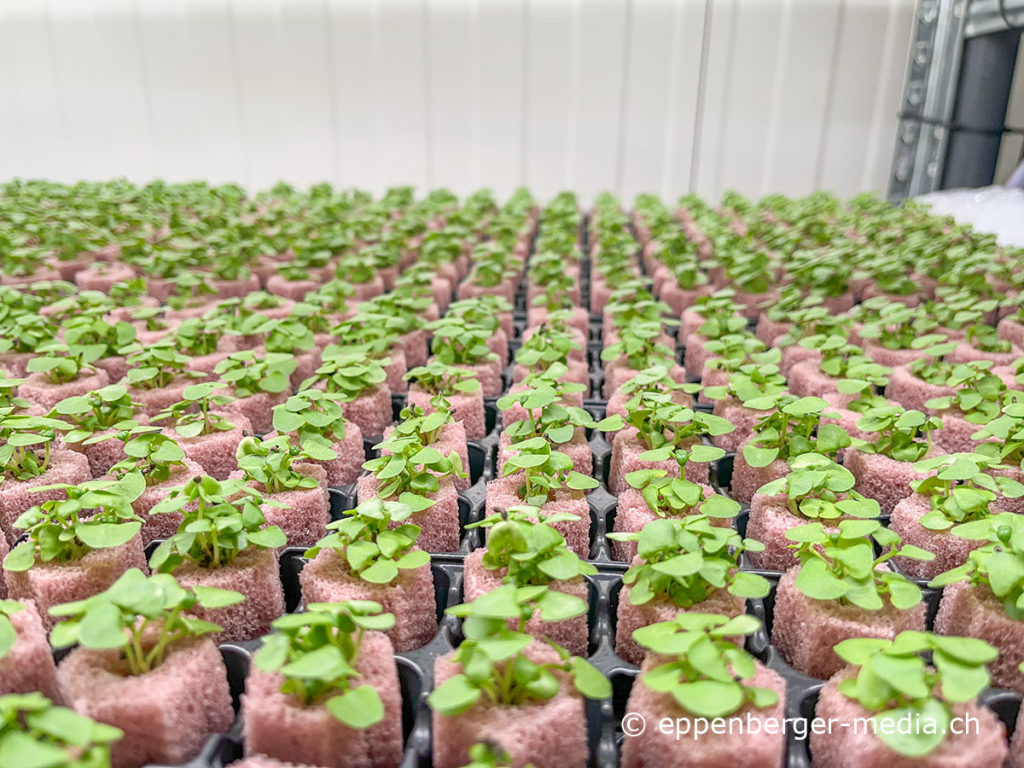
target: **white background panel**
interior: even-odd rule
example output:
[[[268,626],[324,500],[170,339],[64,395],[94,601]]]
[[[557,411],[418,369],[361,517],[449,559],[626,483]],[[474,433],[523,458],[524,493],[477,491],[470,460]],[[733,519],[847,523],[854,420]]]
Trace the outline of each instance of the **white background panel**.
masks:
[[[730,187],[754,196],[777,191],[798,194],[823,186],[844,194],[886,188],[914,0],[160,0],[0,0],[0,95],[6,114],[0,125],[0,175],[73,179],[110,177],[231,180],[262,187],[282,178],[302,186],[322,179],[382,191],[387,185],[448,186],[463,194],[486,184],[503,197],[521,183],[545,197],[570,187],[587,199],[605,188],[626,196],[650,190],[671,199],[692,189],[714,198]]]

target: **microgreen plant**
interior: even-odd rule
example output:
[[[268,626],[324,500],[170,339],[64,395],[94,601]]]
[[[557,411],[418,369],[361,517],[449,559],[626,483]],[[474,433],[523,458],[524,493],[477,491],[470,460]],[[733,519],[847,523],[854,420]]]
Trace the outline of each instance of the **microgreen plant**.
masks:
[[[863,496],[854,490],[855,478],[850,471],[821,454],[813,453],[804,453],[789,459],[789,473],[760,487],[757,492],[766,496],[785,494],[790,514],[812,520],[833,520],[847,516],[861,518],[877,517],[881,512],[877,501]]]
[[[217,382],[203,382],[186,386],[182,392],[182,400],[169,406],[151,419],[151,423],[173,425],[175,431],[182,437],[191,438],[213,434],[219,431],[229,431],[236,426],[226,417],[217,411],[232,402],[234,398],[217,391]]]
[[[756,674],[756,662],[752,656],[728,639],[753,634],[760,626],[758,619],[749,615],[729,617],[719,615],[683,612],[672,621],[652,624],[635,631],[633,637],[638,643],[659,656],[669,657],[667,661],[649,669],[640,678],[644,685],[658,693],[669,694],[682,709],[698,717],[718,718],[733,714],[748,704],[760,709],[775,706],[780,698],[774,689],[750,685],[745,682]]]
[[[883,609],[886,601],[899,610],[909,609],[921,602],[921,589],[914,583],[883,564],[896,556],[929,562],[935,558],[935,554],[911,545],[901,545],[900,537],[876,520],[841,520],[837,530],[829,531],[820,523],[810,523],[789,529],[785,534],[801,565],[794,585],[805,595],[815,600],[830,601],[854,605],[865,610],[876,611]],[[884,554],[876,556],[872,539],[884,549]]]
[[[905,410],[898,406],[889,405],[870,408],[857,423],[857,428],[865,432],[878,434],[873,441],[852,439],[852,445],[863,453],[883,455],[900,462],[915,462],[926,456],[931,447],[930,432],[942,427],[941,421],[915,410]]]
[[[378,692],[370,685],[358,685],[360,674],[356,668],[366,631],[386,631],[395,625],[393,614],[382,613],[380,604],[369,601],[347,601],[339,603],[311,603],[304,612],[285,615],[273,621],[272,630],[252,659],[258,668],[266,672],[279,672],[282,677],[281,692],[293,696],[304,706],[323,706],[342,724],[353,729],[364,730],[380,722],[385,716],[384,705]]]
[[[124,736],[119,728],[95,721],[71,709],[55,705],[39,692],[0,696],[0,765],[6,768],[108,768],[111,764],[111,746]]]
[[[306,551],[304,557],[312,559],[323,549],[333,549],[346,562],[350,572],[364,581],[374,584],[390,584],[405,570],[414,570],[430,563],[430,556],[425,552],[414,547],[421,531],[420,526],[407,522],[413,510],[405,504],[373,498],[365,501],[345,517],[328,524],[329,533]]]
[[[216,609],[239,603],[245,599],[238,592],[199,585],[192,588],[182,588],[170,574],[158,574],[148,577],[136,568],[127,571],[105,591],[84,600],[59,605],[51,608],[51,614],[61,620],[51,632],[51,643],[55,649],[76,645],[95,650],[118,651],[128,673],[133,676],[144,675],[162,664],[170,653],[184,641],[222,630],[217,625],[188,614],[192,608]]]
[[[183,517],[177,533],[162,542],[152,554],[149,564],[153,572],[172,573],[183,563],[190,562],[202,568],[214,569],[230,565],[238,555],[251,547],[276,549],[286,545],[286,537],[278,526],[268,526],[260,505],[266,503],[260,494],[240,480],[218,481],[208,475],[190,478],[183,486],[172,489],[168,495],[150,510],[150,514],[180,513]]]
[[[755,540],[742,538],[734,529],[714,524],[713,518],[700,513],[686,517],[651,520],[638,532],[619,532],[608,534],[609,538],[620,541],[635,541],[640,562],[631,566],[622,579],[630,588],[630,604],[642,605],[656,599],[666,600],[681,608],[689,608],[702,602],[721,589],[741,598],[760,598],[768,594],[769,584],[762,576],[739,570],[739,559],[742,552],[763,552],[764,546]]]
[[[826,401],[816,397],[795,398],[790,395],[784,394],[779,397],[776,408],[757,423],[754,436],[743,446],[743,457],[751,467],[765,467],[777,459],[786,460],[804,453],[814,452],[827,456],[835,456],[841,449],[850,446],[851,440],[847,433],[838,425],[820,422],[824,418],[834,418],[838,415],[830,410]]]
[[[36,563],[63,563],[76,562],[93,550],[118,547],[130,541],[141,529],[142,521],[133,511],[131,504],[141,493],[145,486],[141,474],[127,474],[120,481],[94,480],[74,485],[63,484],[41,487],[33,490],[61,490],[67,498],[46,501],[27,510],[14,523],[14,528],[25,532],[26,538],[11,550],[4,561],[4,571],[26,571]]]
[[[973,453],[957,453],[937,456],[920,460],[914,466],[919,473],[934,473],[912,484],[915,492],[930,499],[930,510],[918,520],[923,527],[935,531],[945,531],[957,524],[985,518],[989,515],[989,505],[1000,495],[1010,498],[1024,497],[1024,485],[1007,477],[988,474],[985,470],[1000,466],[983,454]]]
[[[506,459],[502,475],[507,476],[522,472],[523,481],[516,491],[526,505],[541,507],[561,491],[582,492],[598,487],[600,483],[595,479],[574,470],[572,458],[552,448],[550,443],[542,436],[512,444],[509,449],[515,453]]]
[[[871,732],[897,754],[913,758],[920,758],[934,751],[946,737],[953,715],[952,705],[972,701],[988,686],[990,677],[986,665],[998,656],[997,650],[984,641],[974,638],[945,636],[916,631],[903,631],[895,639],[859,638],[845,640],[835,645],[835,651],[844,661],[859,668],[854,676],[843,679],[839,684],[839,693],[858,702],[871,713],[876,725]],[[898,725],[909,717],[919,726],[908,729]],[[931,664],[927,664],[921,655],[931,653]]]
[[[310,458],[300,447],[292,445],[285,434],[271,439],[262,440],[254,436],[243,437],[236,451],[236,460],[245,480],[259,482],[268,494],[276,494],[287,490],[316,488],[319,484],[316,479],[300,472],[292,466],[295,462]]]

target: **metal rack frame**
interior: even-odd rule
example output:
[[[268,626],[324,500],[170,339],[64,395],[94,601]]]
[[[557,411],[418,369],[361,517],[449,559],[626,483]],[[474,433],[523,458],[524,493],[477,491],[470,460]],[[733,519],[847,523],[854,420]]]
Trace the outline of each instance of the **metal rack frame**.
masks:
[[[993,183],[1002,137],[1007,133],[1024,134],[1024,129],[1008,127],[1005,122],[1013,75],[1024,24],[1024,0],[917,0],[914,23],[889,186],[889,198],[897,200],[944,188],[981,186]]]

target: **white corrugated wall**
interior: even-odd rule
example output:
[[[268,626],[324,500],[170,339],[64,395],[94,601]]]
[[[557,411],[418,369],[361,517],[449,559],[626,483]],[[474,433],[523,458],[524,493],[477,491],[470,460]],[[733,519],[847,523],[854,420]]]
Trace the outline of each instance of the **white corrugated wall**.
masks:
[[[390,184],[447,185],[462,193],[486,185],[503,195],[521,183],[543,196],[570,187],[587,197],[606,188],[627,196],[646,190],[672,197],[691,189],[714,198],[729,187],[754,195],[828,188],[846,194],[887,186],[914,0],[0,0],[0,177],[209,179],[263,186],[282,178],[300,184],[323,180],[380,190]]]

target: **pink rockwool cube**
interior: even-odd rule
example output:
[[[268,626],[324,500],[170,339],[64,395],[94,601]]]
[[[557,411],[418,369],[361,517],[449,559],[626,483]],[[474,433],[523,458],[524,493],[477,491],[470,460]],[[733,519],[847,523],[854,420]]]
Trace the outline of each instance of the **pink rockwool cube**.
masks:
[[[436,711],[432,713],[433,737],[433,768],[458,768],[467,764],[469,748],[484,739],[509,754],[511,768],[523,768],[530,763],[536,768],[585,768],[588,755],[587,730],[583,699],[563,672],[555,671],[560,684],[559,692],[552,698],[545,701],[532,701],[515,706],[501,706],[489,703],[485,696],[469,710],[449,718]],[[437,688],[462,670],[449,653],[436,659],[434,665],[434,681]],[[535,663],[558,663],[559,659],[553,648],[535,640],[526,648],[525,655]]]
[[[931,433],[933,443],[937,448],[946,453],[973,452],[979,443],[970,437],[983,426],[968,421],[958,412],[940,412],[936,414],[941,418],[942,424],[941,428]]]
[[[414,513],[409,521],[422,527],[418,543],[419,547],[431,553],[451,552],[458,551],[461,533],[459,517],[458,494],[451,477],[440,478],[439,489],[436,493],[425,494],[436,501],[434,505],[422,511]],[[357,483],[357,497],[358,503],[377,497],[378,479],[371,473],[360,478]]]
[[[734,428],[732,432],[721,435],[710,436],[712,444],[726,451],[735,453],[739,447],[753,436],[757,423],[765,416],[766,412],[748,408],[735,398],[726,398],[721,400],[715,401],[713,413],[725,419],[732,424]]]
[[[371,390],[363,393],[353,401],[342,403],[343,416],[350,422],[357,423],[364,437],[375,437],[383,434],[386,427],[392,423],[392,409],[390,389],[384,383]]]
[[[446,457],[453,452],[457,454],[467,477],[457,477],[453,478],[457,490],[467,490],[470,486],[468,448],[464,425],[459,422],[450,422],[442,426],[437,438],[429,445]],[[394,427],[389,427],[385,432],[384,438],[388,437],[394,432]],[[392,452],[385,448],[381,448],[382,454],[389,454]]]
[[[675,280],[667,280],[662,287],[659,298],[671,308],[673,315],[678,317],[684,310],[693,306],[697,299],[703,296],[710,295],[711,287],[706,285],[691,289],[681,288]]]
[[[885,389],[885,397],[909,410],[916,410],[927,412],[924,403],[931,399],[953,395],[954,391],[952,387],[931,384],[913,375],[907,367],[901,366],[894,368],[889,377],[889,382]]]
[[[1020,713],[1024,711],[1024,707],[1018,715],[1015,725],[1014,731],[1010,741],[1010,755],[1005,765],[1009,768],[1024,768],[1024,716]]]
[[[888,527],[900,536],[903,545],[914,545],[934,553],[937,557],[929,562],[896,557],[895,562],[901,571],[912,578],[931,579],[943,572],[963,565],[971,551],[983,545],[984,541],[974,541],[960,538],[947,531],[932,531],[919,524],[920,518],[930,510],[929,498],[913,493],[897,503],[893,509]]]
[[[751,563],[755,568],[783,571],[788,570],[795,562],[795,555],[786,536],[786,532],[792,528],[805,524],[810,521],[792,514],[788,507],[788,498],[782,493],[772,496],[756,493],[752,498],[746,532],[746,536],[765,544],[765,551],[747,553]]]
[[[593,468],[592,451],[581,429],[577,429],[573,438],[570,442],[552,446],[552,448],[568,455],[573,461],[574,470],[588,476],[592,476]],[[502,473],[506,460],[519,453],[512,449],[512,439],[507,432],[502,432],[499,442],[498,467],[498,475]]]
[[[243,438],[255,434],[252,425],[248,418],[236,411],[220,411],[216,413],[234,425],[232,429],[194,437],[183,437],[172,429],[167,432],[180,446],[188,458],[203,467],[205,473],[218,480],[224,480],[237,469],[236,451]]]
[[[23,531],[14,528],[14,523],[27,510],[46,501],[66,498],[63,490],[51,490],[36,492],[31,489],[56,484],[78,484],[90,480],[92,476],[88,461],[84,455],[70,450],[52,449],[48,468],[44,473],[30,480],[20,481],[10,478],[4,478],[0,484],[0,526],[8,544],[12,544]]]
[[[1018,348],[1024,349],[1024,325],[1018,320],[1012,317],[1004,317],[998,322],[997,329],[999,338],[1009,341]]]
[[[502,366],[509,364],[509,357],[508,338],[503,329],[498,327],[491,336],[487,338],[486,342],[490,351],[497,355]]]
[[[613,532],[639,532],[647,523],[660,518],[650,508],[639,490],[628,486],[618,497]],[[612,551],[616,560],[627,562],[631,561],[637,554],[637,543],[633,541],[612,541]],[[710,498],[715,492],[709,485],[702,485],[704,499]],[[732,522],[727,519],[719,519],[726,527]]]
[[[315,479],[319,485],[312,488],[298,488],[268,494],[261,483],[251,480],[250,485],[264,495],[266,502],[261,507],[268,525],[278,525],[286,535],[288,546],[310,546],[327,534],[326,524],[330,521],[330,502],[326,478],[326,470],[320,465],[307,462],[298,462],[292,465],[295,471]],[[243,477],[240,469],[229,476],[233,479]]]
[[[33,600],[38,608],[45,627],[49,631],[56,622],[48,613],[51,607],[67,602],[81,600],[104,591],[109,587],[128,569],[137,568],[144,572],[149,572],[141,537],[137,535],[120,547],[92,550],[78,561],[41,563],[37,562],[26,571],[4,571],[8,592],[12,599]]]
[[[607,365],[605,369],[605,379],[602,392],[607,399],[626,382],[636,377],[640,372],[630,368],[624,357],[621,357]],[[685,383],[687,379],[685,369],[681,366],[674,364],[669,368],[668,374],[669,378],[678,383]]]
[[[863,345],[866,354],[874,363],[893,368],[908,365],[914,361],[926,356],[922,350],[912,349],[890,349],[866,339]]]
[[[336,459],[315,462],[325,468],[327,485],[333,487],[345,486],[356,482],[362,473],[362,465],[365,461],[365,451],[362,434],[358,424],[348,421],[345,426],[345,434],[343,440],[333,442],[332,448],[338,455]]]
[[[194,759],[210,735],[226,731],[234,719],[226,667],[215,644],[206,637],[177,643],[161,664],[146,674],[131,676],[117,651],[97,651],[79,647],[71,651],[58,667],[57,676],[68,704],[81,714],[124,730],[124,737],[112,746],[112,768],[134,768],[151,763],[178,764]]]
[[[183,399],[183,392],[185,388],[195,383],[196,379],[179,376],[165,387],[146,389],[126,385],[132,400],[142,405],[141,413],[146,416],[154,416],[163,410]]]
[[[921,479],[925,476],[914,469],[913,462],[898,461],[884,455],[865,453],[851,447],[844,450],[843,466],[853,474],[856,480],[854,490],[866,497],[878,501],[882,513],[887,514],[892,512],[898,502],[912,494],[911,483]]]
[[[273,430],[273,407],[285,402],[290,395],[290,390],[276,393],[259,392],[249,396],[238,398],[226,406],[224,410],[240,414],[247,419],[253,433],[264,434]]]
[[[1007,512],[1015,514],[1024,514],[1024,496],[1016,498],[1010,498],[1003,496],[999,496],[996,500],[990,503],[990,511],[994,513]],[[987,469],[985,473],[997,477],[1006,477],[1024,485],[1024,472],[1023,474],[1018,466],[1010,465],[1003,469]]]
[[[588,615],[584,613],[578,616],[558,622],[543,621],[538,614],[527,621],[526,632],[539,638],[546,638],[566,648],[571,654],[586,657],[588,645]],[[486,553],[486,549],[477,549],[467,555],[464,564],[463,602],[468,603],[502,585],[502,580],[506,573],[506,569],[490,570],[483,566],[482,559]],[[578,597],[585,603],[589,603],[589,589],[586,581],[580,577],[572,581],[554,581],[548,586],[553,590]]]
[[[270,293],[296,301],[302,301],[307,294],[316,290],[320,287],[320,281],[315,279],[290,280],[279,274],[274,274],[266,282],[266,290]]]
[[[851,394],[839,393],[837,385],[838,380],[823,373],[817,363],[813,361],[805,361],[792,367],[788,377],[788,388],[793,394],[801,397],[812,396],[827,398],[833,407],[844,408],[857,398],[858,394]]]
[[[782,359],[779,367],[780,373],[784,376],[788,376],[790,370],[796,365],[802,362],[808,361],[812,361],[820,365],[822,357],[820,350],[806,348],[797,344],[787,346],[782,349]]]
[[[169,495],[170,490],[185,484],[189,479],[204,475],[204,470],[200,465],[186,457],[183,466],[175,467],[167,480],[148,486],[132,504],[133,510],[145,521],[140,533],[144,546],[157,539],[167,538],[176,532],[183,518],[180,512],[151,515],[150,510]]]
[[[859,702],[840,693],[838,686],[841,681],[856,674],[856,669],[848,667],[832,677],[821,690],[814,712],[816,719],[841,724],[829,729],[810,729],[809,745],[815,768],[956,768],[1002,768],[1008,752],[1005,728],[994,712],[973,702],[952,705],[953,715],[971,724],[971,728],[963,728],[959,734],[950,732],[933,751],[922,757],[904,757],[888,747],[868,728],[854,728],[855,723],[863,723],[874,714],[863,707]]]
[[[132,268],[124,264],[111,264],[98,261],[95,265],[79,271],[74,274],[74,281],[81,291],[98,291],[104,293],[109,293],[112,287],[119,282],[128,282],[134,279],[136,275]]]
[[[368,600],[380,603],[384,612],[391,613],[396,617],[396,625],[386,632],[397,652],[410,651],[424,646],[434,637],[438,629],[435,601],[433,572],[429,563],[415,569],[401,570],[395,580],[388,584],[374,584],[353,576],[345,559],[333,549],[324,548],[303,567],[299,577],[304,604],[320,602],[340,602],[350,600]]]
[[[16,634],[15,644],[0,661],[0,694],[40,692],[52,701],[59,704],[64,701],[56,679],[56,670],[47,634],[35,604],[31,601],[22,601],[23,608],[9,617]]]
[[[113,465],[127,458],[124,452],[124,443],[120,440],[113,438],[87,445],[82,442],[76,443],[69,443],[58,436],[58,442],[61,448],[79,453],[85,456],[88,461],[93,478],[100,478],[107,474]],[[113,434],[116,430],[111,429],[96,433],[97,436]]]
[[[639,431],[634,427],[627,426],[617,432],[614,438],[608,476],[608,488],[611,493],[618,494],[630,487],[625,477],[631,472],[643,469],[664,469],[672,476],[679,477],[679,464],[674,458],[658,461],[645,461],[639,456],[649,449],[638,438]],[[687,462],[684,469],[684,477],[694,483],[707,484],[709,476],[709,467],[708,463]]]
[[[878,611],[865,610],[855,605],[809,598],[799,591],[795,584],[798,567],[792,567],[779,580],[775,596],[772,642],[787,662],[802,674],[821,679],[828,679],[846,665],[832,649],[836,644],[847,639],[865,637],[893,639],[904,630],[925,631],[925,605],[922,601],[908,610],[899,610],[885,600],[883,609]]]
[[[454,418],[463,425],[468,440],[474,441],[483,439],[487,435],[485,409],[482,391],[478,389],[475,393],[459,393],[448,396]],[[432,413],[436,410],[430,402],[433,396],[414,385],[409,389],[408,405],[423,408],[426,413]]]
[[[556,493],[555,499],[547,502],[542,508],[543,514],[565,513],[575,515],[576,519],[554,523],[552,527],[559,531],[565,539],[567,547],[582,558],[588,558],[590,549],[590,530],[591,518],[586,498],[578,492],[564,489]],[[485,516],[490,516],[500,511],[524,504],[517,491],[523,482],[523,472],[492,480],[487,485],[487,494],[485,506]]]
[[[631,605],[630,600],[630,586],[623,586],[619,595],[616,626],[615,649],[617,655],[625,661],[637,665],[641,664],[647,651],[637,643],[633,636],[635,631],[648,625],[672,620],[680,613],[703,613],[724,615],[732,617],[743,614],[746,610],[746,599],[733,595],[724,589],[717,589],[701,602],[689,607],[680,607],[664,596],[658,596],[643,605]],[[634,560],[632,564],[637,564],[639,560]]]
[[[484,397],[500,396],[504,390],[504,381],[502,375],[503,368],[498,360],[485,360],[473,365],[460,365],[456,367],[471,372],[480,383],[480,391]]]
[[[389,363],[384,368],[386,376],[385,382],[391,393],[403,393],[407,391],[408,387],[408,383],[404,378],[408,370],[407,364],[403,349],[399,346],[395,346],[389,354]]]
[[[622,749],[622,768],[730,768],[741,764],[745,768],[783,768],[786,748],[786,738],[782,728],[786,690],[785,680],[775,671],[756,662],[756,672],[745,684],[775,690],[778,694],[778,703],[761,709],[748,702],[726,720],[737,717],[744,725],[751,719],[750,729],[726,727],[723,734],[699,730],[697,720],[680,706],[669,693],[658,693],[644,684],[641,676],[635,681],[626,706],[627,712],[640,714],[648,726],[642,735],[625,738]],[[644,662],[640,675],[669,659],[653,656]],[[675,731],[685,729],[687,734],[678,738]],[[663,729],[658,725],[666,721],[670,727]]]
[[[974,361],[990,361],[995,365],[1011,365],[1024,354],[1020,348],[1012,344],[1009,352],[992,352],[980,350],[962,341],[954,349],[945,359],[953,363],[964,363]]]
[[[786,476],[789,472],[789,467],[787,462],[781,459],[777,459],[765,467],[753,467],[748,464],[743,454],[742,445],[737,450],[735,455],[730,489],[731,495],[735,500],[741,503],[750,503],[760,487],[779,478]]]
[[[93,373],[81,376],[76,380],[61,384],[50,383],[42,373],[30,373],[18,387],[18,396],[26,399],[39,406],[45,411],[49,411],[59,402],[69,397],[80,396],[107,386],[110,382],[107,372],[101,369],[97,369]]]
[[[978,638],[991,644],[999,650],[999,657],[988,665],[993,685],[1024,693],[1024,679],[1018,667],[1024,660],[1024,624],[1008,617],[1001,601],[984,585],[973,586],[964,581],[944,587],[933,631],[940,634]]]
[[[402,335],[397,343],[401,344],[405,355],[407,367],[412,368],[425,365],[429,355],[429,346],[427,340],[426,329],[419,328]]]
[[[384,706],[384,717],[381,722],[364,730],[350,728],[335,718],[322,702],[304,705],[293,695],[280,692],[284,677],[280,672],[264,672],[253,665],[247,680],[246,691],[242,696],[243,734],[246,754],[260,754],[328,768],[396,768],[402,757],[402,698],[391,641],[380,632],[366,632],[355,663],[358,685],[369,685],[377,691]]]
[[[793,328],[793,323],[786,321],[775,321],[762,312],[758,320],[755,330],[755,336],[767,346],[777,346],[777,340],[782,336],[788,333]]]
[[[231,564],[216,569],[202,568],[187,562],[178,567],[173,574],[181,587],[192,588],[199,585],[241,592],[246,598],[243,602],[222,608],[210,610],[195,607],[191,612],[200,618],[218,624],[224,631],[211,636],[217,642],[238,642],[258,638],[268,633],[272,622],[285,613],[284,595],[281,582],[277,551],[252,546],[239,554]]]

